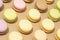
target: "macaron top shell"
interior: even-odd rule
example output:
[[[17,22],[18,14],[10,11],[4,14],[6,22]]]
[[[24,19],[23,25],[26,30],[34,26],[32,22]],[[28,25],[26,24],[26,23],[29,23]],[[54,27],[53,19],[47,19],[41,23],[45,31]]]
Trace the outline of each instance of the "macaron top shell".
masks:
[[[60,15],[59,10],[55,9],[51,9],[49,13],[50,13],[50,16],[56,19],[60,18]]]
[[[32,28],[32,26],[31,22],[25,19],[24,19],[19,22],[19,26],[22,30],[26,32],[30,32]]]
[[[22,0],[14,0],[14,6],[18,9],[24,9],[25,7],[26,6],[24,1]]]
[[[8,27],[7,28],[7,24],[4,20],[0,19],[0,32],[5,32],[6,31]]]
[[[3,15],[9,20],[14,20],[17,16],[16,12],[14,10],[10,8],[9,8],[5,10]]]
[[[46,40],[47,38],[47,36],[45,32],[41,30],[37,30],[34,35],[34,36],[36,39],[37,40]]]
[[[41,14],[40,13],[37,9],[31,9],[29,12],[29,16],[34,19],[39,19]]]
[[[56,4],[57,8],[60,9],[60,0],[58,0]]]
[[[36,3],[37,8],[42,11],[46,10],[48,7],[44,0],[40,1],[42,0],[38,0]]]
[[[54,29],[54,25],[53,21],[47,18],[48,19],[43,20],[42,23],[43,27],[48,30],[49,30],[49,31]]]
[[[57,35],[60,39],[60,28],[59,30],[58,28],[56,36]]]
[[[1,8],[3,4],[2,0],[0,0],[0,6]]]
[[[21,34],[21,33],[14,31],[13,31],[9,33],[8,39],[11,40],[23,40],[23,38]]]

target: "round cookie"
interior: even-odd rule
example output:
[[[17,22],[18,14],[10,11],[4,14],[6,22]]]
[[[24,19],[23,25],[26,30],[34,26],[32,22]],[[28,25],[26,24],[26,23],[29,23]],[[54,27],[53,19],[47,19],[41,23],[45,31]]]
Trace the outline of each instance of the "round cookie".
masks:
[[[49,13],[48,14],[48,18],[52,20],[53,21],[58,21],[60,18],[60,14],[59,10],[55,9],[50,9]]]
[[[31,22],[25,19],[23,19],[19,21],[18,28],[19,31],[25,34],[29,34],[32,30],[33,28]]]
[[[12,0],[3,0],[4,3],[7,3],[11,1]]]
[[[37,40],[47,40],[47,35],[44,31],[40,30],[36,30],[34,34],[32,35],[34,35],[34,39]]]
[[[41,22],[41,24],[40,28],[47,33],[48,33],[52,32],[55,28],[54,23],[53,21],[47,18],[45,19]]]
[[[13,9],[9,8],[7,9],[5,9],[3,16],[4,20],[10,23],[12,23],[16,21],[17,19],[17,14]]]
[[[2,19],[0,19],[0,34],[5,34],[7,32],[8,26],[7,28],[7,23]]]
[[[10,32],[8,36],[8,40],[23,40],[23,38],[20,32],[15,31],[11,31],[13,32]]]
[[[34,22],[38,22],[40,20],[41,16],[40,12],[36,9],[30,9],[27,15],[27,17],[30,21]]]
[[[0,0],[0,11],[2,9],[4,4],[3,4],[2,0]]]
[[[60,10],[60,0],[58,0],[56,3],[57,8]]]
[[[55,1],[53,0],[46,0],[47,5],[48,4],[51,4]]]
[[[56,40],[60,40],[60,29],[58,29],[55,35]]]
[[[22,0],[14,0],[12,4],[12,8],[16,11],[18,12],[22,12],[26,9],[26,5],[24,1]]]
[[[29,3],[33,2],[33,0],[23,0],[28,3]]]
[[[38,0],[38,2],[37,0],[35,4],[37,8],[38,9],[41,11],[39,12],[46,12],[48,8],[48,7],[44,0],[40,1],[42,0]]]

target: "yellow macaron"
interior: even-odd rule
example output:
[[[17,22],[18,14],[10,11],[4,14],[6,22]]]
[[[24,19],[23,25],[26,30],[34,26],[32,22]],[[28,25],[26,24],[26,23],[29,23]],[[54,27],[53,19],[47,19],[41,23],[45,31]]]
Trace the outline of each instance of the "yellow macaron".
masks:
[[[40,12],[36,9],[33,8],[32,10],[31,8],[27,14],[27,18],[32,22],[38,22],[40,20],[41,16]]]
[[[32,32],[33,26],[32,28],[32,23],[29,21],[25,19],[23,19],[19,21],[18,26],[18,30],[23,33],[26,34],[28,34]]]
[[[13,31],[9,33],[8,36],[8,40],[23,40],[23,37],[21,33],[16,31]]]
[[[34,40],[47,40],[47,35],[44,31],[40,30],[36,30],[33,35],[34,35],[33,38],[34,36]]]
[[[11,23],[11,22],[15,22],[17,18],[17,13],[11,8],[7,8],[9,9],[5,9],[3,16],[4,20]]]
[[[52,32],[55,28],[54,23],[53,21],[47,18],[45,19],[42,21],[41,20],[41,24],[40,28],[44,31],[48,33]]]
[[[59,28],[55,34],[55,36],[56,40],[60,40],[60,30]]]

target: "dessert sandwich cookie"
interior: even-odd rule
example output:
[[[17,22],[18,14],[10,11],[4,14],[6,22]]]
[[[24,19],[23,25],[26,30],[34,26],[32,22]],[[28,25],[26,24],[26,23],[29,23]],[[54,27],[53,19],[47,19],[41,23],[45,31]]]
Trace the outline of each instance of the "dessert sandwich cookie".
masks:
[[[29,3],[33,2],[33,0],[23,0],[28,3]]]
[[[4,3],[8,3],[9,2],[13,0],[3,0]]]
[[[0,34],[6,34],[8,29],[7,24],[3,19],[0,19]]]
[[[40,30],[36,30],[33,35],[35,35],[33,37],[34,39],[32,40],[47,40],[47,35],[44,31]]]
[[[9,8],[5,9],[5,10],[3,14],[3,16],[4,20],[10,23],[12,23],[16,21],[17,19],[17,14],[12,8]]]
[[[55,34],[55,36],[56,40],[60,40],[60,30],[59,28]]]
[[[40,12],[38,11],[40,10],[34,9],[30,9],[28,13],[27,12],[27,17],[30,21],[34,22],[38,22],[40,20],[41,16]]]
[[[25,11],[26,7],[26,5],[24,1],[22,0],[13,0],[12,7],[15,11],[20,12],[21,12]]]
[[[37,9],[39,9],[40,12],[46,12],[48,8],[48,7],[45,1],[44,0],[40,1],[42,0],[37,0],[39,1],[36,1],[35,5]]]
[[[32,28],[32,23],[29,21],[25,19],[23,19],[19,21],[18,25],[18,29],[21,33],[26,34],[28,34],[32,32],[33,26]]]
[[[11,31],[13,32],[10,32],[8,36],[8,40],[23,40],[23,37],[21,33],[16,31]]]
[[[54,1],[55,0],[45,0],[47,4],[52,4]]]
[[[60,14],[59,10],[55,9],[50,9],[49,13],[48,14],[48,18],[52,20],[53,21],[58,21],[60,18]]]
[[[53,21],[47,18],[45,19],[42,21],[41,20],[41,24],[40,28],[47,33],[49,33],[53,32],[55,28],[54,23]]]
[[[4,5],[2,1],[3,0],[0,0],[0,10],[2,10],[3,9]]]

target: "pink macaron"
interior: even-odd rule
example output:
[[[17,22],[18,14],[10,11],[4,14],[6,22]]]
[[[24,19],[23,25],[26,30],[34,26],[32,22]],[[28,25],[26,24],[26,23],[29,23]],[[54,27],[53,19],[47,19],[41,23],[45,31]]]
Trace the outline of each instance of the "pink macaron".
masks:
[[[8,29],[7,24],[3,19],[0,19],[0,34],[5,34],[6,33]]]
[[[12,7],[15,11],[20,12],[24,11],[26,9],[26,5],[24,1],[22,0],[13,0]]]

